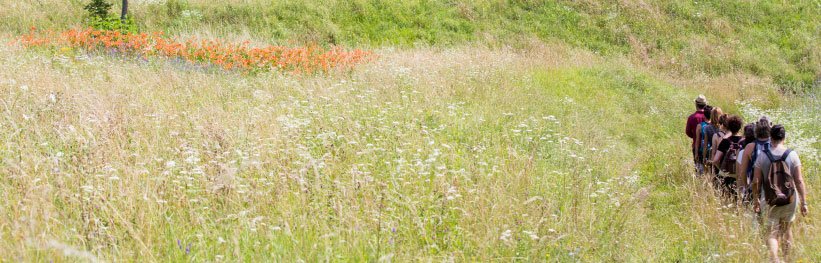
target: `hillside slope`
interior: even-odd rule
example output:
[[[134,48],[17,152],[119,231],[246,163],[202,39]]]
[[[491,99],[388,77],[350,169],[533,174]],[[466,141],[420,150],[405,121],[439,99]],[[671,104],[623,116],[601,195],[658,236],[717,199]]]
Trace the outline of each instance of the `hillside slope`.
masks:
[[[761,262],[767,257],[746,213],[726,206],[701,179],[693,177],[683,125],[697,94],[706,93],[712,103],[750,120],[764,114],[788,126],[788,145],[800,152],[810,191],[810,218],[798,218],[795,258],[821,261],[821,234],[815,221],[819,180],[821,113],[818,89],[808,84],[818,72],[817,4],[695,4],[625,1],[615,5],[592,2],[488,1],[409,1],[401,2],[285,1],[267,5],[262,1],[134,1],[133,13],[145,31],[168,31],[171,35],[250,40],[259,43],[332,43],[371,48],[380,58],[349,72],[309,75],[195,70],[162,58],[139,60],[74,50],[34,51],[7,44],[0,51],[0,132],[0,240],[0,256],[19,261],[312,261],[593,261],[728,261]],[[81,1],[0,2],[0,41],[7,43],[30,26],[55,30],[81,25]],[[786,12],[796,16],[769,17]]]
[[[705,73],[712,76],[740,72],[772,78],[777,85],[788,90],[807,90],[821,73],[821,5],[816,1],[737,1],[619,1],[607,3],[596,1],[528,1],[523,0],[437,1],[426,0],[394,1],[357,0],[353,1],[322,0],[318,1],[268,1],[254,0],[213,2],[201,0],[163,0],[159,1],[132,1],[132,14],[144,30],[170,32],[174,34],[246,38],[272,43],[315,43],[376,46],[455,45],[477,41],[493,45],[521,45],[533,37],[549,41],[558,41],[606,55],[626,55],[655,68],[688,73]],[[81,25],[83,1],[10,1],[0,4],[0,28],[19,33],[27,31],[31,26],[51,28]]]

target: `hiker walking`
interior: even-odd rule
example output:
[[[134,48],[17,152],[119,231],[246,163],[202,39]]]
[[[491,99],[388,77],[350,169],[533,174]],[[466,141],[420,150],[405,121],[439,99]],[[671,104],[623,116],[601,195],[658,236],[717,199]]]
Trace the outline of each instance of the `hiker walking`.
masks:
[[[745,168],[742,168],[742,162],[744,159],[745,153],[745,149],[747,146],[756,142],[755,130],[756,124],[754,123],[749,123],[744,127],[742,143],[736,161],[736,174],[737,178],[736,187],[737,185],[736,191],[741,197],[742,204],[749,204],[751,197],[748,186],[751,184],[752,174],[747,172]]]
[[[762,116],[755,125],[754,130],[756,139],[752,143],[748,143],[743,150],[741,165],[737,169],[738,176],[737,184],[742,193],[752,196],[752,188],[750,186],[752,182],[753,174],[753,165],[757,157],[761,155],[763,150],[770,147],[770,136],[771,124],[769,120],[766,116]]]
[[[796,211],[800,206],[801,215],[806,216],[808,212],[804,182],[801,170],[801,163],[797,153],[785,147],[783,143],[786,136],[785,128],[781,125],[775,125],[771,130],[771,147],[764,149],[763,154],[757,156],[754,165],[754,175],[752,188],[754,209],[757,212],[766,210],[766,222],[767,236],[766,242],[773,262],[780,262],[778,251],[780,246],[783,252],[783,256],[788,257],[792,243],[791,225],[795,218]],[[761,201],[758,197],[761,191],[764,195],[763,201],[767,203],[762,206]]]
[[[712,119],[713,107],[708,105],[704,109],[704,120],[697,125],[695,133],[697,151],[696,149],[697,160],[701,166],[700,175],[711,171],[705,164],[706,160],[705,158],[708,144],[706,138],[709,133],[711,137],[714,130],[710,123],[711,119]]]
[[[706,125],[702,126],[702,132],[701,137],[703,141],[703,159],[705,163],[705,170],[709,173],[713,175],[713,180],[717,181],[718,168],[710,163],[709,162],[712,158],[715,148],[714,141],[717,134],[720,138],[724,135],[720,127],[721,125],[719,121],[724,112],[718,107],[714,107],[710,112],[709,116],[707,116],[710,122]]]
[[[736,165],[742,146],[744,139],[739,134],[743,121],[740,116],[734,115],[723,118],[723,126],[727,132],[727,136],[720,139],[717,143],[716,150],[711,163],[715,166],[719,168],[718,181],[720,188],[725,195],[732,198],[733,200],[737,200],[737,193],[735,190],[735,186],[737,178]]]
[[[685,129],[685,133],[688,137],[692,139],[691,148],[693,155],[693,159],[696,171],[699,174],[703,173],[703,166],[699,158],[698,145],[698,141],[696,137],[698,133],[698,128],[701,123],[705,120],[705,111],[704,109],[707,105],[707,98],[703,95],[699,95],[695,100],[696,111],[689,116],[687,120]]]
[[[713,125],[716,127],[717,131],[713,136],[711,140],[711,151],[709,156],[712,157],[708,160],[712,160],[716,153],[717,153],[718,147],[721,141],[731,136],[731,134],[727,126],[728,114],[717,114],[721,109],[715,107],[713,116],[718,116],[716,121]],[[718,163],[712,164],[715,168],[716,174],[718,174],[719,170]]]

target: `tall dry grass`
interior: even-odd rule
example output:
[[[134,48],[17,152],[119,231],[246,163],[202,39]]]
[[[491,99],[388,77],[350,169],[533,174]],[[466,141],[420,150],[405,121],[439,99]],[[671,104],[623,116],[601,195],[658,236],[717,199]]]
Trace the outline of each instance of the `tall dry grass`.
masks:
[[[559,44],[533,44],[527,49],[491,49],[477,45],[457,48],[380,49],[380,60],[347,74],[304,76],[196,71],[170,60],[135,61],[82,53],[35,53],[6,45],[0,49],[0,89],[2,96],[0,192],[2,196],[0,224],[0,252],[7,260],[32,261],[189,261],[391,261],[427,260],[470,261],[760,261],[766,258],[759,235],[751,229],[743,211],[727,207],[690,169],[682,124],[697,93],[706,92],[714,103],[730,109],[741,92],[753,107],[781,107],[787,111],[799,108],[795,130],[817,128],[817,100],[802,109],[793,100],[757,90],[770,84],[758,79],[746,89],[748,77],[735,75],[690,79],[637,66],[629,59],[607,58]],[[812,218],[799,220],[796,257],[811,260],[819,256]],[[810,131],[797,137],[808,145],[805,151],[818,151]],[[805,159],[807,175],[817,173],[817,157]],[[759,114],[742,105],[745,115]]]

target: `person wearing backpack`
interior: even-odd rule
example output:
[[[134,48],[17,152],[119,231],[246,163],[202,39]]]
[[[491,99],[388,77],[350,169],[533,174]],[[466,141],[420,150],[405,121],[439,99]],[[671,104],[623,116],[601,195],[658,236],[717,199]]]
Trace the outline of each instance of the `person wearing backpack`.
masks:
[[[742,160],[744,160],[745,152],[745,148],[749,145],[755,143],[756,139],[755,135],[755,131],[756,123],[748,123],[744,128],[743,137],[741,144],[741,148],[738,153],[738,156],[736,160],[736,171],[737,181],[736,185],[737,187],[736,192],[741,195],[741,200],[743,205],[748,205],[751,199],[751,195],[748,189],[751,182],[752,176],[745,171],[745,169],[741,168]]]
[[[691,148],[693,155],[693,159],[696,171],[699,174],[703,173],[703,166],[698,158],[698,146],[697,142],[696,137],[698,133],[698,128],[699,124],[705,120],[705,111],[704,109],[707,105],[707,98],[703,95],[699,95],[695,100],[696,111],[689,116],[686,123],[685,129],[685,133],[688,137],[692,139]]]
[[[713,159],[713,155],[715,152],[715,148],[719,146],[714,143],[717,133],[720,137],[724,136],[721,127],[721,117],[725,113],[718,107],[714,107],[710,115],[710,124],[706,127],[704,127],[704,142],[704,165],[709,167],[708,172],[713,175],[713,182],[716,182],[718,179],[718,167],[709,162]],[[713,185],[718,186],[718,182]]]
[[[726,123],[728,115],[722,113],[720,108],[715,108],[712,115],[714,120],[718,120],[713,123],[716,131],[710,139],[709,146],[710,151],[707,159],[709,166],[713,168],[712,172],[713,176],[713,184],[716,189],[723,192],[722,186],[724,185],[723,179],[720,175],[721,170],[720,167],[720,162],[713,162],[713,160],[720,142],[731,135],[728,131]]]
[[[792,243],[791,225],[795,218],[796,210],[800,207],[801,214],[806,217],[808,212],[805,187],[801,167],[801,163],[797,153],[785,147],[783,142],[786,136],[785,128],[781,125],[775,125],[771,130],[771,148],[763,150],[763,154],[758,156],[754,165],[754,175],[752,188],[754,208],[756,212],[766,210],[766,227],[768,235],[766,240],[772,261],[779,262],[778,250],[781,244],[784,257],[788,256]],[[763,201],[766,202],[762,208],[761,200],[758,196],[760,192],[764,193]]]
[[[700,168],[699,176],[709,171],[706,169],[704,155],[705,157],[706,145],[705,138],[707,138],[706,133],[713,130],[710,126],[711,115],[713,111],[713,107],[708,105],[704,107],[704,120],[696,126],[695,132],[696,148],[696,161]]]
[[[718,120],[714,125],[717,131],[714,134],[711,140],[711,150],[710,155],[712,160],[715,155],[717,151],[718,146],[721,141],[731,136],[731,134],[727,126],[727,120],[730,116],[727,114],[722,114],[717,118]],[[714,166],[717,174],[720,169],[717,162]]]
[[[724,126],[729,136],[721,139],[717,144],[716,151],[713,157],[712,164],[720,169],[718,176],[721,187],[722,193],[730,197],[734,200],[737,200],[737,193],[735,190],[735,186],[737,178],[736,169],[736,165],[743,142],[743,138],[739,134],[743,121],[738,115],[732,115],[724,119]]]
[[[745,146],[743,150],[742,160],[740,165],[737,169],[737,173],[738,177],[737,184],[739,188],[743,188],[745,193],[752,196],[752,192],[750,187],[753,176],[753,165],[758,156],[761,155],[763,150],[770,147],[770,137],[771,123],[768,117],[762,116],[755,125],[754,130],[755,136],[755,140]]]

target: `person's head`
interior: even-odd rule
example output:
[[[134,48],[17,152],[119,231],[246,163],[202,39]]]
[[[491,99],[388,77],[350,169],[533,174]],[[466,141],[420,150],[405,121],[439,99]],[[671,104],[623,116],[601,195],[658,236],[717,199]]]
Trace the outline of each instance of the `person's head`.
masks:
[[[713,107],[708,105],[703,108],[704,110],[704,116],[706,120],[710,120],[712,116],[712,113]]]
[[[762,116],[756,125],[755,132],[756,138],[760,140],[765,140],[770,139],[771,127],[772,124],[766,116]]]
[[[718,127],[719,127],[724,130],[728,130],[727,123],[729,116],[728,114],[723,114],[719,116],[718,121]]]
[[[756,139],[755,131],[756,127],[756,123],[748,123],[744,128],[744,132],[743,137],[744,135],[745,144],[748,143],[753,143]]]
[[[724,124],[727,130],[731,132],[733,134],[737,134],[741,128],[743,124],[743,121],[741,117],[736,115],[731,115],[727,117],[725,117]]]
[[[719,125],[719,120],[720,118],[723,114],[723,112],[720,107],[714,107],[712,110],[710,121],[713,126],[718,127]]]
[[[783,142],[786,136],[786,132],[784,126],[780,124],[773,126],[770,131],[770,133],[771,139],[773,144],[779,144]]]
[[[695,104],[697,109],[700,110],[705,108],[706,105],[707,107],[707,100],[705,96],[703,95],[699,95],[695,100]]]

